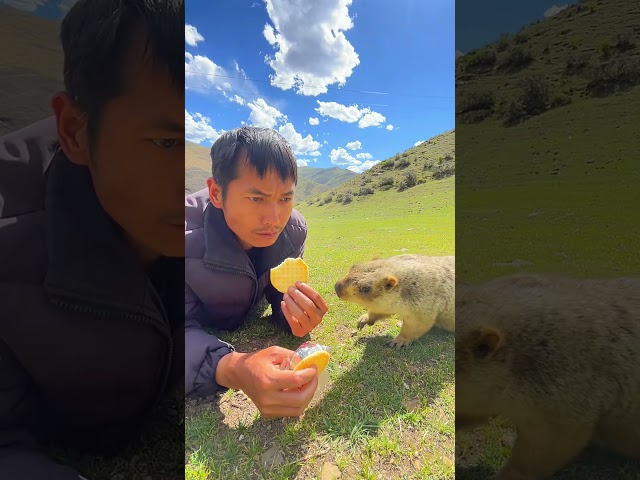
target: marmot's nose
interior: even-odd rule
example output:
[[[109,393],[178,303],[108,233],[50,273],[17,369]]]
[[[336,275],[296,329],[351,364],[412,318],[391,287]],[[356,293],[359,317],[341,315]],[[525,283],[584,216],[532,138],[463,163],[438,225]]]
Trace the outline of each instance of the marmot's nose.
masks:
[[[342,284],[339,282],[338,281],[335,285],[335,292],[339,297],[342,292],[342,288],[343,290]]]

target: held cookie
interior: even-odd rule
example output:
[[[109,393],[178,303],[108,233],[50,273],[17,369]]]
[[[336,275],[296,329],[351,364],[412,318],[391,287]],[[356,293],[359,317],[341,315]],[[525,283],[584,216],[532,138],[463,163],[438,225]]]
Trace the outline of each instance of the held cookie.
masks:
[[[294,286],[297,281],[308,283],[308,267],[304,261],[300,258],[288,258],[279,265],[271,269],[270,276],[271,283],[276,289],[282,293],[286,293],[289,287]]]
[[[330,359],[329,348],[325,346],[312,342],[305,342],[296,350],[294,355],[290,360],[290,364],[293,370],[301,370],[314,365],[316,366],[318,375],[322,373],[326,367]]]

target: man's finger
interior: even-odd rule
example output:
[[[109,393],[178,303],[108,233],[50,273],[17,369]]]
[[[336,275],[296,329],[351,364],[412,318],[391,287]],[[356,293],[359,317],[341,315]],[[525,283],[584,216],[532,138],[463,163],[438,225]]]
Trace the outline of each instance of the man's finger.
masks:
[[[283,300],[281,303],[281,308],[284,316],[291,328],[292,332],[295,336],[301,337],[306,334],[303,328],[298,319],[293,316],[289,310],[285,302]]]
[[[273,388],[278,390],[291,389],[296,389],[314,380],[317,376],[317,369],[314,367],[311,367],[296,371],[294,370],[275,370],[271,376],[271,381]]]
[[[276,345],[266,348],[274,364],[279,364],[285,359],[289,358],[296,352]]]
[[[307,284],[303,282],[297,282],[296,287],[310,299],[317,307],[321,311],[323,315],[327,313],[329,308],[326,302],[322,296],[314,289]]]
[[[319,307],[308,297],[299,289],[291,288],[289,291],[289,295],[292,300],[304,311],[305,311],[310,318],[315,314],[317,316],[321,314]]]

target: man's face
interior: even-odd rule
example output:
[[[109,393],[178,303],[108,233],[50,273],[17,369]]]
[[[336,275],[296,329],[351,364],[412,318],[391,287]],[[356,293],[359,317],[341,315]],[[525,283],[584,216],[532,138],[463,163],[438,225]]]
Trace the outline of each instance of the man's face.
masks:
[[[122,228],[130,240],[142,261],[150,261],[159,255],[184,256],[184,211],[183,207],[184,163],[184,95],[171,86],[169,75],[163,71],[154,70],[140,62],[134,65],[126,94],[107,103],[102,114],[93,151],[83,159],[82,153],[70,160],[89,166],[97,196],[103,208]]]
[[[283,181],[275,171],[269,170],[262,179],[255,169],[247,164],[246,157],[239,162],[237,178],[227,185],[224,201],[219,186],[210,178],[209,185],[210,197],[214,206],[223,210],[226,222],[229,227],[237,236],[243,248],[247,250],[253,247],[267,247],[273,245],[288,221],[293,209],[293,196],[295,189],[295,185],[292,179]]]

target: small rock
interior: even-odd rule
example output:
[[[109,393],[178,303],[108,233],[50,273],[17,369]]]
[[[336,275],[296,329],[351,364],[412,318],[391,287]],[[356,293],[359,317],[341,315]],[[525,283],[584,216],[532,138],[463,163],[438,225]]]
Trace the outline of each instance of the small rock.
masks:
[[[244,436],[245,435],[241,434],[238,439],[240,441],[242,441],[244,438]]]
[[[408,390],[410,387],[407,383],[403,383],[403,387]]]
[[[284,463],[284,456],[282,452],[278,447],[274,445],[261,455],[261,462],[263,466],[267,469],[271,469],[280,465]]]
[[[329,462],[325,462],[322,467],[320,475],[321,480],[333,480],[341,478],[341,472],[339,468],[334,464]]]

